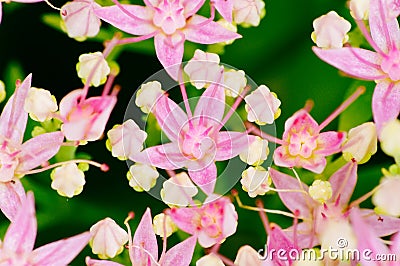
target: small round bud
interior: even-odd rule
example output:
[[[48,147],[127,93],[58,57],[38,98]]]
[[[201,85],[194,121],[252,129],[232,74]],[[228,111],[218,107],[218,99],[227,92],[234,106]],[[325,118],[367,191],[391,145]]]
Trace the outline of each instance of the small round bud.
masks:
[[[89,243],[92,248],[92,252],[97,255],[102,259],[114,258],[114,257],[122,252],[125,244],[128,242],[128,236],[127,232],[118,225],[115,221],[110,218],[105,218],[94,225],[90,228],[91,238]]]
[[[202,257],[196,262],[196,266],[224,266],[224,264],[220,258],[216,255],[212,253],[207,255],[206,255]]]
[[[6,97],[6,93],[5,86],[4,82],[0,80],[0,103],[4,101]]]
[[[172,177],[163,183],[163,189],[160,191],[162,200],[168,205],[179,206],[187,206],[190,202],[189,196],[191,198],[197,194],[199,189],[195,186],[192,182],[186,172],[181,172]]]
[[[161,83],[157,81],[152,81],[142,85],[140,89],[136,92],[136,96],[135,103],[144,113],[150,113],[154,107],[155,104],[158,99],[164,92],[161,88]]]
[[[158,236],[164,237],[164,218],[165,220],[165,229],[166,237],[168,237],[178,230],[178,228],[169,216],[164,214],[165,213],[161,213],[153,217],[153,227],[155,234],[160,235]]]
[[[268,141],[257,136],[256,136],[255,140],[252,142],[248,148],[239,154],[240,159],[244,162],[250,165],[256,166],[262,164],[267,158],[269,153],[268,142]]]
[[[245,87],[247,83],[247,80],[245,76],[245,72],[241,70],[236,70],[230,69],[232,70],[225,71],[223,75],[223,79],[225,90],[226,95],[232,97],[236,97],[242,92]]]
[[[247,117],[248,121],[257,123],[258,125],[273,124],[274,120],[278,118],[281,112],[279,106],[280,108],[281,101],[278,99],[276,94],[270,91],[268,87],[264,85],[261,85],[254,91],[244,99],[246,103],[245,108],[248,114]]]
[[[343,148],[343,156],[345,160],[349,161],[353,158],[358,162],[356,163],[362,164],[368,161],[371,157],[371,156],[377,152],[377,134],[375,124],[371,122],[368,122],[351,129],[348,134],[348,139]]]
[[[28,92],[28,94],[25,100],[24,106],[24,110],[28,113],[33,120],[43,122],[51,118],[53,113],[57,111],[58,108],[56,99],[48,90],[35,88],[36,87],[31,87]]]
[[[243,190],[247,192],[249,196],[253,198],[257,196],[258,195],[264,195],[269,189],[272,182],[272,181],[267,170],[260,166],[256,166],[258,167],[250,167],[244,171],[243,170],[241,182]]]
[[[68,163],[64,165],[56,168],[52,171],[51,176],[52,180],[51,187],[57,191],[59,195],[71,198],[76,195],[80,194],[82,192],[85,182],[84,173],[78,167],[75,163]]]
[[[321,203],[323,203],[329,200],[332,196],[332,189],[331,184],[328,182],[330,181],[315,180],[311,186],[309,188],[309,195],[315,200]]]
[[[91,82],[90,80],[90,85],[97,87],[105,83],[107,77],[110,72],[110,68],[102,53],[100,52],[96,52],[94,53],[83,54],[79,56],[79,61],[76,66],[77,71],[80,78],[81,78],[83,83],[87,83],[86,82],[90,75],[92,75]]]
[[[399,138],[400,132],[400,120],[396,119],[385,124],[383,127],[380,135],[381,145],[382,150],[388,155],[394,157],[397,163],[400,164],[400,136]]]
[[[129,181],[129,185],[134,189],[139,192],[145,191],[149,191],[151,188],[155,186],[157,178],[158,178],[159,174],[156,169],[156,168],[148,165],[137,163],[133,165],[130,168],[129,172],[127,173],[127,177]]]

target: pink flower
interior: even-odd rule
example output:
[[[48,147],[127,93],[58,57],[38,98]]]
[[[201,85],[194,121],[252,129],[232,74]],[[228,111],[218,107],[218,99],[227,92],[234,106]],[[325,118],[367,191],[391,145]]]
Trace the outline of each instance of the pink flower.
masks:
[[[163,66],[172,77],[177,80],[178,75],[179,65],[182,61],[185,40],[197,43],[206,44],[210,44],[232,40],[241,37],[239,34],[228,30],[212,20],[196,14],[196,13],[206,1],[202,0],[144,0],[146,6],[130,5],[120,5],[117,1],[115,6],[99,8],[94,10],[98,17],[121,30],[131,34],[141,36],[134,41],[147,39],[154,37],[155,48],[157,56]]]
[[[117,99],[115,91],[108,95],[104,93],[100,96],[84,99],[84,90],[79,89],[71,92],[62,99],[60,103],[60,115],[63,120],[62,131],[67,139],[73,141],[93,141],[99,139],[102,135],[110,115],[116,103]]]
[[[68,265],[88,243],[90,237],[90,233],[86,232],[72,237],[54,242],[35,249],[33,251],[37,230],[37,224],[35,215],[34,198],[32,193],[28,192],[26,199],[22,204],[17,213],[14,220],[11,223],[0,246],[0,264],[5,266],[22,265],[32,266],[59,265]]]
[[[296,190],[292,192],[278,192],[279,196],[286,207],[294,213],[299,213],[298,218],[304,221],[297,225],[297,235],[298,245],[302,248],[310,248],[320,243],[323,232],[332,221],[337,225],[344,225],[349,223],[348,214],[348,210],[355,204],[349,202],[354,190],[357,180],[357,162],[349,162],[333,174],[329,179],[332,189],[332,197],[323,204],[317,201],[313,200],[307,192],[309,188],[306,184],[301,183],[295,178],[271,168],[270,175],[276,188],[282,190]],[[388,216],[376,215],[373,210],[365,209],[361,209],[363,220],[380,236],[384,236],[392,234],[400,229],[400,219]],[[293,232],[290,232],[290,236],[293,236]],[[301,190],[305,193],[295,191]]]
[[[296,113],[286,121],[282,145],[275,150],[274,155],[274,161],[276,165],[286,167],[302,167],[316,173],[321,173],[324,169],[327,163],[325,157],[331,155],[340,151],[342,143],[345,141],[346,133],[329,131],[321,133],[321,129],[317,122],[314,120],[306,110],[302,109]]]
[[[25,197],[25,192],[19,179],[30,170],[35,168],[48,160],[56,154],[63,142],[63,134],[60,132],[55,132],[42,134],[22,143],[27,122],[28,114],[24,109],[25,100],[31,85],[31,75],[29,75],[22,83],[18,85],[14,93],[10,98],[4,108],[0,117],[0,158],[1,162],[0,173],[0,208],[5,215],[12,221],[18,209]]]
[[[233,204],[232,204],[228,198],[224,197],[210,202],[209,197],[206,201],[208,203],[199,208],[200,207],[176,208],[172,208],[169,213],[174,223],[182,230],[190,234],[197,236],[200,245],[206,248],[211,246],[217,243],[221,243],[225,238],[235,233],[237,225],[237,221],[238,217]],[[216,195],[211,196],[215,197]]]
[[[235,108],[231,108],[224,118],[225,102],[225,93],[223,88],[218,84],[213,83],[203,93],[198,102],[193,115],[187,106],[187,114],[174,102],[165,95],[158,98],[155,107],[154,113],[159,124],[164,132],[171,142],[169,143],[147,148],[139,154],[132,156],[131,160],[141,163],[155,166],[163,169],[172,170],[186,167],[191,178],[195,184],[199,186],[208,194],[213,193],[217,175],[217,168],[214,161],[222,161],[230,159],[236,156],[250,145],[254,140],[256,136],[249,136],[245,132],[219,131],[232,114]],[[240,96],[236,103],[238,104],[242,97]]]
[[[132,265],[155,265],[168,266],[172,265],[177,266],[186,266],[190,264],[196,243],[196,237],[190,237],[165,252],[167,246],[163,246],[163,252],[158,259],[158,246],[156,236],[153,229],[152,220],[150,209],[147,209],[142,218],[133,237],[129,236],[129,254]],[[105,265],[106,266],[121,266],[121,264],[109,261],[94,260],[87,257],[86,264],[89,266]]]
[[[359,27],[370,44],[374,48],[376,52],[360,48],[348,47],[337,49],[321,49],[313,46],[313,51],[324,61],[336,67],[350,75],[362,79],[369,80],[373,80],[377,82],[373,96],[372,103],[372,108],[374,119],[379,133],[385,123],[398,117],[400,110],[400,78],[400,66],[399,62],[400,58],[400,34],[399,25],[396,17],[392,17],[388,16],[386,7],[383,0],[370,0],[369,21],[370,31],[369,33],[362,21],[356,21]]]

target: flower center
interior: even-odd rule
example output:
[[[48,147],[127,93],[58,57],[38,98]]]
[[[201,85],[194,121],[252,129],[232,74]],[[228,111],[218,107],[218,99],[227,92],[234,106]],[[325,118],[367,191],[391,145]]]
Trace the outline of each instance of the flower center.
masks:
[[[317,141],[316,143],[317,136],[314,136],[310,134],[307,130],[303,130],[299,132],[291,132],[289,136],[289,147],[288,145],[289,153],[293,156],[298,156],[298,155],[304,158],[308,158],[310,157],[317,146]]]
[[[215,202],[208,205],[204,209],[200,219],[200,227],[204,230],[207,235],[213,238],[215,238],[219,237],[222,233],[221,224],[222,226],[224,210],[222,205],[217,202]]]
[[[399,81],[400,79],[400,51],[396,49],[390,51],[387,57],[382,60],[381,64],[381,68],[384,72],[388,74],[389,78],[393,81]]]
[[[186,19],[184,15],[184,9],[179,0],[163,0],[158,7],[155,7],[155,13],[153,18],[153,22],[156,26],[161,28],[165,34],[170,35],[175,33],[177,29],[183,28],[186,24]]]

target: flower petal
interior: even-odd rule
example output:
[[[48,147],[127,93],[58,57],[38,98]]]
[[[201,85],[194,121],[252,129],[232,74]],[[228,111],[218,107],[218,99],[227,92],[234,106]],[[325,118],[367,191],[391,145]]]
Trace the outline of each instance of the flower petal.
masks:
[[[377,84],[374,91],[372,101],[372,108],[374,120],[377,128],[378,136],[381,131],[384,124],[398,117],[400,112],[400,83],[390,83],[387,81],[382,81]]]
[[[33,193],[29,192],[28,191],[26,199],[22,204],[18,210],[15,218],[10,225],[5,235],[4,240],[2,247],[15,253],[16,254],[30,254],[32,251],[34,246],[37,230],[37,224],[35,214],[35,206],[34,200]]]
[[[211,162],[209,165],[202,169],[194,171],[189,169],[189,175],[193,182],[201,188],[207,195],[212,193],[214,191],[217,175],[217,168],[214,162]]]
[[[166,144],[151,147],[144,150],[140,153],[133,156],[132,155],[130,159],[136,162],[140,163],[154,166],[159,168],[171,170],[178,169],[184,167],[186,164],[187,159],[181,153],[180,149],[176,143],[168,143]]]
[[[101,260],[91,259],[90,257],[86,257],[86,259],[85,261],[87,266],[124,266],[124,265],[111,261],[105,260]]]
[[[370,4],[369,13],[369,24],[372,38],[379,48],[385,52],[389,51],[396,48],[400,43],[400,31],[398,22],[396,18],[389,18],[385,12],[385,5],[384,1],[380,0],[371,0]]]
[[[131,258],[133,265],[147,265],[147,261],[151,261],[149,254],[156,260],[158,260],[158,246],[156,236],[153,230],[152,219],[149,207],[144,214],[137,228],[133,238],[133,246],[137,246],[132,249]],[[138,247],[142,248],[140,250]],[[145,253],[142,249],[146,251]]]
[[[301,183],[301,188],[299,181],[295,178],[286,174],[280,172],[270,167],[269,172],[271,177],[274,184],[277,189],[303,190],[306,193],[298,192],[293,192],[289,193],[285,192],[278,192],[280,198],[287,208],[294,213],[295,211],[299,210],[299,218],[310,218],[312,214],[313,205],[315,204],[313,199],[308,195],[308,187],[305,183]]]
[[[318,124],[314,119],[306,110],[302,109],[298,111],[285,121],[285,131],[283,135],[283,140],[285,140],[289,134],[289,131],[294,129],[298,132],[303,131],[306,129],[313,131],[313,132],[309,134],[314,134],[318,133],[319,129],[318,128]]]
[[[31,85],[32,73],[25,78],[25,79],[15,91],[8,101],[1,114],[0,119],[0,135],[4,137],[9,140],[13,141],[18,144],[22,143],[23,137],[25,131],[27,120],[28,114],[24,110],[24,106],[27,95]]]
[[[345,165],[338,170],[330,177],[329,181],[331,184],[333,194],[331,199],[334,203],[339,198],[339,206],[347,206],[348,203],[353,193],[355,186],[357,182],[357,162],[350,161]]]
[[[219,123],[222,119],[224,114],[225,108],[225,89],[222,87],[220,82],[222,77],[222,72],[219,76],[218,81],[205,81],[208,82],[212,82],[208,88],[204,92],[199,99],[195,109],[194,116],[195,117],[199,116],[209,121],[213,124],[219,125]]]
[[[166,252],[165,256],[163,260],[163,265],[185,266],[190,264],[193,255],[194,249],[196,245],[197,239],[195,236],[192,236],[174,246]]]
[[[196,207],[186,207],[184,208],[171,208],[169,215],[178,228],[185,232],[193,235],[196,234],[197,230],[197,226],[193,221],[199,214],[199,209]]]
[[[31,139],[24,143],[21,147],[21,152],[19,155],[19,160],[20,162],[16,170],[18,172],[24,173],[24,172],[32,169],[40,165],[48,160],[54,156],[59,150],[63,142],[64,136],[60,131],[42,134]]]
[[[95,14],[101,19],[119,29],[128,33],[135,35],[145,35],[153,33],[156,29],[150,21],[152,20],[153,13],[150,8],[145,7],[137,5],[131,5],[123,4],[122,6],[133,16],[129,16],[125,13],[116,5],[94,9]]]
[[[21,182],[17,179],[10,182],[0,182],[0,209],[4,214],[10,221],[14,221],[19,209],[21,208],[22,202],[24,202],[26,198],[26,194]]]
[[[374,52],[367,50],[359,48],[346,47],[337,49],[324,49],[313,47],[313,51],[319,58],[337,68],[355,77],[367,80],[376,80],[384,78],[386,74],[382,72],[379,65],[381,60],[380,55]]]
[[[156,54],[159,60],[167,72],[174,80],[178,80],[178,74],[180,69],[180,65],[182,61],[184,48],[184,44],[185,38],[181,35],[165,36],[164,34],[157,34],[154,38]]]
[[[377,215],[373,210],[367,209],[361,209],[363,217],[363,218],[368,224],[371,228],[373,228],[376,233],[379,237],[387,236],[392,234],[398,232],[400,227],[400,218],[393,217],[384,215]]]
[[[217,10],[221,15],[224,19],[230,23],[232,23],[233,1],[219,0],[214,0],[214,5]]]
[[[158,123],[163,131],[172,142],[178,139],[179,132],[188,120],[187,116],[184,112],[175,102],[170,99],[165,95],[161,95],[158,99],[155,106],[155,110],[153,112],[155,115]]]
[[[252,135],[249,135],[243,132],[224,131],[218,133],[217,142],[217,151],[215,159],[217,161],[222,161],[230,159],[236,156],[251,145],[256,138]]]
[[[205,1],[206,0],[190,0],[186,1],[183,1],[184,9],[184,13],[186,18],[187,18],[195,14],[203,5]]]
[[[342,132],[338,132],[330,131],[328,132],[324,132],[319,134],[317,141],[318,143],[318,147],[316,151],[315,150],[315,154],[318,154],[326,156],[336,153],[340,152],[341,150],[342,143],[346,140],[346,134]]]
[[[90,238],[90,232],[86,232],[81,234],[65,239],[50,243],[34,250],[32,253],[30,261],[32,261],[33,265],[47,266],[56,265],[68,265],[82,250],[88,243]]]
[[[197,43],[206,44],[211,44],[233,40],[241,37],[241,35],[226,29],[217,23],[212,21],[204,25],[198,25],[208,20],[205,17],[197,15],[193,15],[193,17],[188,21],[187,26],[184,31],[187,40]]]

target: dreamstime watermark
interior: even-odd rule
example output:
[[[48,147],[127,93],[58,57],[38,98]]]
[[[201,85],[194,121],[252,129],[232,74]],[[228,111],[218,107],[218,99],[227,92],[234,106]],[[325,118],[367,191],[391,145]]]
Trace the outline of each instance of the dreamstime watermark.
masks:
[[[349,242],[344,238],[340,238],[336,241],[337,247],[328,246],[328,248],[316,249],[309,249],[299,250],[294,248],[290,249],[271,249],[266,245],[261,249],[258,250],[259,258],[261,260],[298,261],[324,261],[325,259],[357,262],[362,261],[396,261],[400,258],[395,254],[390,253],[384,254],[376,254],[369,248],[361,250],[356,248],[348,248]]]

